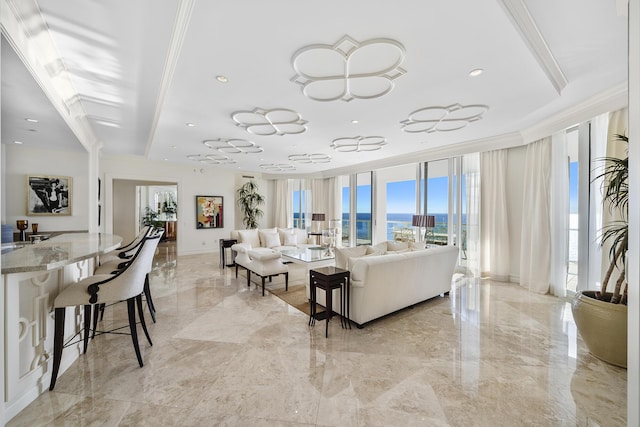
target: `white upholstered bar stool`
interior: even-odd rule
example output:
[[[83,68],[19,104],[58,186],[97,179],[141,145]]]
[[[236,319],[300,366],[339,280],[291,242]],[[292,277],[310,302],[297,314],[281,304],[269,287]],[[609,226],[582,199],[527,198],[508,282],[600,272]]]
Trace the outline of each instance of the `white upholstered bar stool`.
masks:
[[[137,250],[138,246],[142,241],[142,240],[153,232],[153,226],[144,226],[136,237],[132,241],[125,245],[123,245],[113,251],[103,255],[99,258],[100,265],[99,267],[107,264],[120,263],[124,262],[132,257]],[[96,274],[100,274],[96,270]]]
[[[146,237],[139,246],[137,251],[126,267],[115,274],[102,274],[91,276],[68,286],[57,296],[54,302],[55,314],[54,312],[55,321],[53,363],[50,390],[54,388],[58,373],[64,346],[64,337],[66,307],[84,306],[84,352],[86,352],[90,326],[91,310],[99,304],[122,301],[127,300],[129,327],[134,348],[140,367],[144,366],[138,343],[135,309],[137,304],[138,312],[142,313],[142,299],[141,295],[144,289],[145,277],[150,268],[160,237]],[[141,324],[149,342],[152,345],[142,314],[140,317]]]

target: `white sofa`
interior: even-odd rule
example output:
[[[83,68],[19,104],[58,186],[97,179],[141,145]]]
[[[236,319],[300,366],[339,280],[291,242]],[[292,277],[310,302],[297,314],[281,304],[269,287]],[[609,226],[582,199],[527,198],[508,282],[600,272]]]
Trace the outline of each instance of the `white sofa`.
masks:
[[[425,249],[409,242],[384,242],[374,246],[360,246],[353,248],[336,248],[336,267],[347,269],[351,272],[350,305],[350,319],[360,326],[370,321],[450,291],[452,278],[457,260],[459,249],[454,246],[438,246]],[[324,292],[320,291],[317,295],[318,302],[323,305],[325,301]],[[336,292],[332,307],[340,307]],[[307,283],[307,295],[309,287]]]
[[[261,247],[273,249],[279,251],[288,250],[313,246],[313,239],[309,239],[306,230],[295,228],[269,228],[265,229],[232,230],[229,238],[237,240],[237,244],[242,244],[248,249]]]

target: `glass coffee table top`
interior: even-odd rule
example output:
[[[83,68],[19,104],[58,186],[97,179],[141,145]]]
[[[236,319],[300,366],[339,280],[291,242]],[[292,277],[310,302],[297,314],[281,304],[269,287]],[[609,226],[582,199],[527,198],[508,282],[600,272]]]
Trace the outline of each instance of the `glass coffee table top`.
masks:
[[[283,256],[290,259],[294,261],[299,261],[303,262],[310,263],[321,261],[326,261],[335,259],[335,254],[328,255],[326,248],[315,246],[317,247],[301,248],[294,250],[290,250],[282,251]]]

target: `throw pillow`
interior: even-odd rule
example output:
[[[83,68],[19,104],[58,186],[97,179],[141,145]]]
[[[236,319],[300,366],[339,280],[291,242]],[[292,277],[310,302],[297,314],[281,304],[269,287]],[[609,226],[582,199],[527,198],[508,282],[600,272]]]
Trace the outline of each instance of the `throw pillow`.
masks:
[[[286,233],[282,236],[284,236],[284,243],[283,241],[284,246],[297,246],[297,235],[293,233]]]
[[[335,263],[336,267],[344,269],[348,269],[349,258],[353,257],[357,257],[365,255],[366,251],[366,246],[362,245],[364,246],[349,247],[335,248]]]
[[[381,255],[383,255],[386,253],[387,249],[387,242],[385,241],[382,242],[377,244],[373,246],[377,251],[381,252]]]
[[[386,254],[395,254],[409,252],[410,250],[410,248],[404,248],[406,249],[402,249],[393,251],[387,251]]]
[[[261,230],[259,233],[260,241],[262,247],[270,248],[277,247],[281,245],[278,233],[275,231],[265,231]]]
[[[422,241],[424,242],[409,242],[409,248],[413,250],[418,250],[425,249],[426,243],[426,242]]]
[[[373,255],[382,255],[385,253],[378,248],[374,246],[366,246],[367,249],[366,250],[365,254],[366,256]]]
[[[408,242],[392,241],[387,241],[387,251],[397,251],[410,248]]]
[[[251,247],[260,247],[260,241],[258,231],[257,229],[252,229],[248,230],[238,230],[239,239],[239,243],[247,243],[251,245]]]
[[[295,230],[292,228],[277,228],[277,230],[279,234],[281,243],[284,245],[285,243],[286,235],[291,234],[295,234]]]

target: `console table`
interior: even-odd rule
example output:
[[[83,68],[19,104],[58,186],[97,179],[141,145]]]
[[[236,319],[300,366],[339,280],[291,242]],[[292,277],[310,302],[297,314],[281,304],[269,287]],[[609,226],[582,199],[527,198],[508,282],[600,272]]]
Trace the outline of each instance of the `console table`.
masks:
[[[328,327],[330,319],[333,314],[333,290],[340,289],[340,301],[341,311],[340,315],[342,329],[351,328],[349,317],[350,295],[350,271],[331,266],[310,270],[310,313],[309,326],[315,325],[315,320],[320,317],[317,312],[317,300],[316,295],[317,287],[325,291],[326,310],[325,311],[325,337],[328,337]]]

